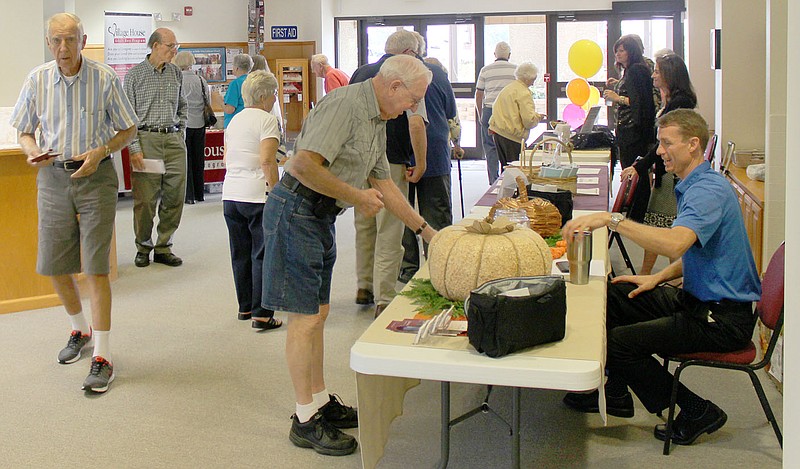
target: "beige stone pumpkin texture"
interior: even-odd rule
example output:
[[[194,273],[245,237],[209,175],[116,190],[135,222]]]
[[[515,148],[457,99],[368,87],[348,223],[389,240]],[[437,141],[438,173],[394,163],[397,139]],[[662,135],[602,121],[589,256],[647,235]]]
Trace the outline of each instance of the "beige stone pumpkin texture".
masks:
[[[431,281],[435,289],[444,297],[454,300],[465,300],[471,291],[487,281],[508,277],[550,275],[552,262],[551,252],[546,242],[534,231],[526,229],[517,229],[513,231],[499,234],[486,234],[471,232],[467,226],[455,225],[440,230],[430,243],[428,263]]]

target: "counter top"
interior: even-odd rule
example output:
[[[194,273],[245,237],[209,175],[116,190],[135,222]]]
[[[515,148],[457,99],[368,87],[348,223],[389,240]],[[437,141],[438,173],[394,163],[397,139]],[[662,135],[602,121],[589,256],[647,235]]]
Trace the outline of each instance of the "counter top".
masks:
[[[727,175],[736,182],[752,197],[760,204],[763,206],[764,200],[764,181],[757,181],[749,178],[746,173],[746,168],[741,168],[731,164]]]

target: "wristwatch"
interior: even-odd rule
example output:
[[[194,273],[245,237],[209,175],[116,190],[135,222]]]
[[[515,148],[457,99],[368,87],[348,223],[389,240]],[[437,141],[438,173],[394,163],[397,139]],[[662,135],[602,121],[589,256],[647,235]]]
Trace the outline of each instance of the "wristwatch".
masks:
[[[612,213],[611,216],[611,220],[609,224],[609,228],[612,232],[616,232],[619,224],[625,219],[624,215],[620,213]]]

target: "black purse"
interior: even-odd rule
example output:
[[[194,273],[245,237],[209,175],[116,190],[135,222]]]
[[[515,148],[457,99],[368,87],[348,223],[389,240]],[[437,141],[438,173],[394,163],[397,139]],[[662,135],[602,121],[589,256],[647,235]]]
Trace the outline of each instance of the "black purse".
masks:
[[[206,93],[206,87],[201,78],[201,88],[204,100],[204,107],[203,111],[204,119],[204,125],[206,128],[210,128],[216,125],[217,119],[213,110],[210,104],[210,101]]]
[[[554,276],[508,278],[490,281],[472,291],[464,306],[468,321],[468,342],[480,352],[494,358],[545,343],[563,340],[566,330],[566,285],[563,278]]]

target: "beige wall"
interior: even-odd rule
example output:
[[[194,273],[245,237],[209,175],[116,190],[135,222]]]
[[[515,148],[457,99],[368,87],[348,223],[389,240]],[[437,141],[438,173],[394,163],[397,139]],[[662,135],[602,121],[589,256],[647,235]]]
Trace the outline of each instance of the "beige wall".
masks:
[[[766,76],[766,117],[765,121],[766,131],[766,155],[767,169],[765,191],[765,203],[763,259],[769,259],[773,252],[785,238],[786,183],[787,131],[786,123],[787,101],[787,6],[788,0],[769,0],[767,13]]]
[[[3,64],[3,71],[0,75],[0,107],[12,106],[16,103],[23,81],[30,70],[45,61],[43,14],[43,2],[30,1],[15,3],[12,14],[7,7],[0,17],[0,36],[3,40],[4,47],[0,48],[0,64]]]
[[[710,30],[714,28],[715,8],[715,0],[687,0],[687,10],[685,27],[687,36],[686,53],[686,61],[698,99],[697,111],[707,120],[711,131],[716,131],[715,114],[715,73],[711,67],[710,52]]]
[[[786,298],[785,310],[790,314],[784,329],[784,396],[783,405],[784,441],[797,441],[800,434],[800,388],[800,322],[797,318],[797,311],[800,311],[800,290],[791,287],[794,281],[789,281],[785,292]],[[787,237],[786,254],[787,261],[785,275],[787,279],[800,279],[800,235],[800,211],[787,204],[785,220]],[[794,52],[787,55],[787,76],[796,77],[800,76],[800,56],[797,52],[800,47],[800,36],[795,32],[800,31],[800,3],[795,0],[786,0],[787,31],[796,31],[787,37],[787,49]],[[793,105],[786,108],[786,125],[787,131],[786,148],[794,150],[792,135],[800,130],[800,107]],[[790,443],[784,447],[783,467],[788,468],[800,467],[800,445]],[[788,177],[786,184],[786,200],[800,201],[800,182],[797,177]],[[800,159],[795,155],[789,155],[786,160],[786,175],[800,175]],[[800,88],[792,81],[786,88],[786,102],[791,103],[800,103]]]

